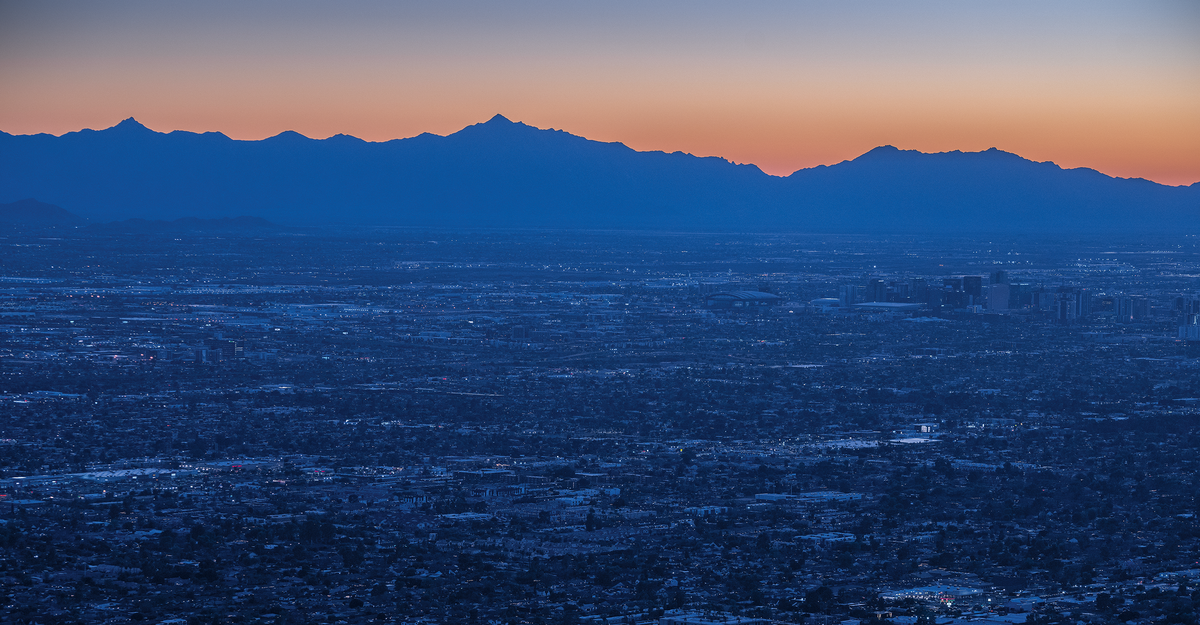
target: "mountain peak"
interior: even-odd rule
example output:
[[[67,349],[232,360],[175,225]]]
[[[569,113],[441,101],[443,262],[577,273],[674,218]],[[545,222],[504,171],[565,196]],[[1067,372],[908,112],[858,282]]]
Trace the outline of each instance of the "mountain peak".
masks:
[[[508,140],[514,136],[522,135],[526,132],[541,130],[520,122],[514,122],[501,114],[497,114],[485,122],[475,123],[447,136],[460,138],[477,137],[489,137],[495,140]]]
[[[129,117],[111,128],[111,130],[116,130],[126,132],[154,132],[139,122],[134,117]]]
[[[595,142],[560,130],[544,129],[497,115],[444,137],[429,135],[380,143],[355,143],[348,138],[320,142],[291,131],[260,141],[201,140],[193,133],[157,133],[129,119],[115,129],[61,137],[0,135],[0,201],[31,197],[48,198],[92,219],[206,217],[249,215],[284,223],[319,225],[661,229],[820,232],[1169,232],[1200,229],[1200,187],[1177,189],[1029,162],[999,150],[927,153],[885,145],[837,165],[801,170],[784,179],[714,157],[700,158],[681,153],[639,152],[620,144]]]
[[[852,162],[857,163],[894,159],[898,155],[910,152],[910,150],[903,150],[891,145],[883,145],[871,149],[857,157],[846,161],[848,163]]]
[[[265,139],[263,141],[284,142],[306,142],[310,140],[310,138],[296,131],[290,130],[286,130]]]
[[[993,161],[1025,161],[1029,160],[1018,155],[993,147],[983,150],[974,152],[957,150],[944,152],[922,152],[918,150],[902,149],[889,145],[884,145],[872,149],[853,160],[854,162],[865,161],[891,160],[901,155],[914,158],[935,157],[946,157],[960,159],[964,158],[975,159],[983,158]]]

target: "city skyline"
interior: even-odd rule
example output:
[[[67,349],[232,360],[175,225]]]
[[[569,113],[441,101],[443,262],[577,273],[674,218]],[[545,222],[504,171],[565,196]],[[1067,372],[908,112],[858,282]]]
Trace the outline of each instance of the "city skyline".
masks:
[[[501,7],[471,3],[330,6],[321,4],[167,5],[131,2],[105,5],[9,3],[0,9],[0,80],[10,87],[0,96],[0,130],[18,135],[106,128],[131,115],[155,130],[219,131],[237,139],[260,139],[290,130],[318,139],[342,133],[377,142],[429,132],[445,135],[499,113],[516,121],[646,150],[680,151],[753,164],[774,175],[851,159],[881,144],[930,152],[998,148],[1035,160],[1176,185],[1200,181],[1200,80],[1200,48],[1192,34],[1200,21],[1196,7],[1180,2],[984,6],[929,2],[900,6],[874,2],[835,7],[812,4],[594,6],[523,3]]]
[[[0,622],[60,624],[875,625],[1200,625],[1200,109],[1200,4],[1196,0],[1007,2],[973,0],[588,3],[515,0],[108,2],[0,0],[0,583]]]

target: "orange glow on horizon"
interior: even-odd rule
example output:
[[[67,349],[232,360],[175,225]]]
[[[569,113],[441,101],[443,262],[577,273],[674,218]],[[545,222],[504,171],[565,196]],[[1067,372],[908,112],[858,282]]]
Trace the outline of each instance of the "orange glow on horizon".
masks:
[[[1009,132],[1010,141],[1001,143],[965,133],[961,136],[928,134],[913,126],[908,132],[879,133],[887,138],[875,139],[857,131],[844,139],[796,128],[789,133],[755,129],[717,131],[701,136],[688,131],[685,124],[667,125],[621,125],[583,121],[577,125],[589,129],[583,131],[565,124],[541,124],[524,122],[539,128],[554,128],[597,141],[618,142],[638,151],[680,151],[700,156],[716,156],[739,164],[753,164],[772,176],[786,176],[798,170],[851,160],[882,144],[929,153],[954,151],[975,152],[995,148],[1035,161],[1052,161],[1064,169],[1089,168],[1117,178],[1142,178],[1170,186],[1189,185],[1200,181],[1200,145],[1175,145],[1166,150],[1148,145],[1111,145],[1077,136],[1071,151],[1030,131],[1024,136]],[[318,140],[342,133],[375,142],[407,138],[426,132],[444,136],[491,118],[489,114],[466,122],[428,119],[426,128],[392,122],[385,130],[374,130],[359,123],[356,128],[340,128],[336,122],[304,123],[297,119],[294,126],[279,126],[278,118],[250,120],[227,124],[206,114],[174,121],[176,116],[146,115],[117,115],[99,123],[69,127],[36,119],[0,128],[10,134],[64,134],[86,128],[101,130],[131,116],[154,131],[220,132],[235,140],[256,141],[290,130]],[[513,121],[523,121],[518,117],[501,113]]]
[[[425,4],[359,1],[348,8],[268,0],[219,7],[126,0],[98,4],[67,0],[61,5],[18,1],[9,6],[0,25],[0,128],[16,135],[106,128],[131,115],[153,130],[219,131],[235,139],[257,140],[289,129],[317,139],[343,133],[375,142],[429,133],[446,135],[500,113],[515,121],[645,150],[679,151],[754,164],[774,176],[854,158],[881,144],[929,152],[1001,149],[1033,160],[1176,185],[1200,182],[1200,7],[1178,2],[1005,4],[871,1],[839,4],[773,1],[697,6],[672,0],[661,3],[547,4],[519,0],[503,6],[464,0]]]

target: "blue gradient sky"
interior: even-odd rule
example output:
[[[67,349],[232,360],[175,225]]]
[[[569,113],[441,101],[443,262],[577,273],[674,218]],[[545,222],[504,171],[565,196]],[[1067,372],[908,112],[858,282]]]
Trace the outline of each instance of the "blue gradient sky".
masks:
[[[157,130],[221,131],[236,138],[258,139],[289,129],[318,138],[342,132],[376,141],[430,132],[446,134],[499,113],[535,126],[559,128],[594,139],[623,142],[637,149],[679,150],[755,163],[772,174],[851,158],[883,143],[926,151],[1004,149],[1031,158],[1179,185],[1200,180],[1200,3],[1190,0],[1126,2],[880,2],[454,2],[0,2],[0,130],[12,133],[55,132],[107,127],[130,115]]]

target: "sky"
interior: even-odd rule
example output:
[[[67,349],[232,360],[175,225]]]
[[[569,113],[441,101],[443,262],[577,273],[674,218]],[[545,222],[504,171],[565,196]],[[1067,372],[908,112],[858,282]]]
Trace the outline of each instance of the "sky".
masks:
[[[930,1],[913,0],[581,2],[466,1],[394,2],[267,0],[227,2],[0,0],[0,130],[17,135],[106,128],[129,116],[156,130],[220,131],[236,139],[261,139],[289,129],[318,139],[342,132],[376,142],[428,132],[445,135],[495,116],[646,150],[680,151],[756,164],[771,175],[851,159],[881,144],[929,152],[999,148],[1028,158],[1176,185],[1200,181],[1200,3],[1194,0]]]

